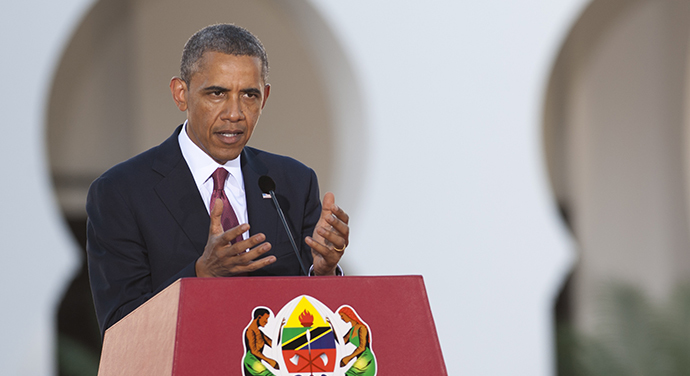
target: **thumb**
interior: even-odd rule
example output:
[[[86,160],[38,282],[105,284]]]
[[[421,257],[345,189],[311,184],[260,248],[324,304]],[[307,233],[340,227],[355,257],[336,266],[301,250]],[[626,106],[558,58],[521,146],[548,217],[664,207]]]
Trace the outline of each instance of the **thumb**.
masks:
[[[222,234],[224,231],[222,225],[221,220],[223,209],[223,203],[220,198],[216,198],[216,199],[213,203],[210,214],[210,224],[209,235],[215,235]]]
[[[335,202],[334,194],[331,192],[327,192],[324,197],[323,199],[323,203],[322,204],[323,210],[329,210],[333,209]]]

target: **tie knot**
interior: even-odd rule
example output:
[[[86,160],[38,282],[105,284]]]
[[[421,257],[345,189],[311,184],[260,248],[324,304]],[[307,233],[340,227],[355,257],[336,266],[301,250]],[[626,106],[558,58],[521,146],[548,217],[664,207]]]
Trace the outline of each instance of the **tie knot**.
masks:
[[[221,167],[216,169],[212,175],[212,177],[214,181],[214,191],[217,190],[222,190],[224,189],[225,179],[226,181],[228,175],[228,171]]]

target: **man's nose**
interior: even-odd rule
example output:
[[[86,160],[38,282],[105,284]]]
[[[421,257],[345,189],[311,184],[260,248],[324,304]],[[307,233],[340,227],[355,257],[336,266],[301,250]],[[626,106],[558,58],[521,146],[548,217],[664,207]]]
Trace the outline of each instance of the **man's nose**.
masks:
[[[230,122],[235,122],[243,120],[244,116],[240,100],[241,99],[236,97],[232,97],[226,102],[224,110],[221,117],[225,120],[226,119],[232,121]]]

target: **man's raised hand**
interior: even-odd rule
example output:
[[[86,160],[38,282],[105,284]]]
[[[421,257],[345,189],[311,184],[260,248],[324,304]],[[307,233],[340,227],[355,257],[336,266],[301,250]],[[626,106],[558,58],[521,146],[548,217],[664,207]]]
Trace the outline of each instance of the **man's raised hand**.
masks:
[[[349,218],[348,214],[335,204],[335,199],[333,193],[327,192],[324,196],[321,215],[314,230],[313,236],[305,239],[312,250],[314,273],[317,275],[335,275],[335,271],[338,263],[343,256],[345,247],[349,244]]]
[[[252,236],[247,239],[231,244],[232,240],[249,230],[250,226],[245,223],[224,232],[221,222],[223,204],[221,199],[217,199],[210,214],[210,224],[208,240],[202,255],[196,262],[195,268],[197,277],[224,277],[251,272],[259,269],[276,261],[275,256],[269,256],[258,260],[254,260],[271,249],[271,243],[265,242],[265,235],[261,233]]]

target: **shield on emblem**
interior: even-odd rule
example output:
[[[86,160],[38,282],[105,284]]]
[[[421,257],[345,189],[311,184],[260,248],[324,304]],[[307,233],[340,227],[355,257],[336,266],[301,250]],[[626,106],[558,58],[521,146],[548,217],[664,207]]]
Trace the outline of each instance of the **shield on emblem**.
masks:
[[[289,373],[332,373],[335,369],[336,363],[336,344],[334,331],[331,325],[306,297],[302,296],[299,302],[290,313],[281,331],[281,346],[283,359]]]

